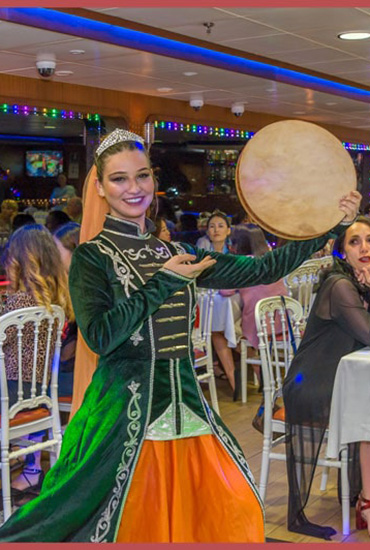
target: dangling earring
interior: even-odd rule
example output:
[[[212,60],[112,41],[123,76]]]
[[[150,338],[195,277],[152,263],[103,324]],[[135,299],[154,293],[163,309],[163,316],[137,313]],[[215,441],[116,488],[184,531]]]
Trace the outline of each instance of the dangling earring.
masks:
[[[157,193],[158,187],[158,183],[152,171],[153,176],[154,186],[154,192],[153,199],[148,209],[147,215],[152,219],[156,218],[158,213],[159,207],[158,197],[156,193]]]

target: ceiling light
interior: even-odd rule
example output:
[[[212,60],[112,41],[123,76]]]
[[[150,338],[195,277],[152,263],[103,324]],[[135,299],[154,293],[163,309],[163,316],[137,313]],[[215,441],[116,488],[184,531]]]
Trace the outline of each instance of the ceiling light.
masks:
[[[62,77],[68,76],[74,74],[74,72],[69,70],[59,70],[55,72],[56,77],[57,76]]]
[[[169,87],[161,87],[157,88],[157,91],[162,92],[169,92],[173,90],[173,88]]]
[[[186,71],[188,72],[183,72],[183,75],[189,77],[197,75],[199,73],[192,71]]]
[[[370,34],[369,32],[359,31],[348,31],[350,32],[339,33],[338,38],[345,40],[361,40],[370,38]]]
[[[44,127],[46,129],[56,129],[56,126],[45,124]]]
[[[85,50],[81,49],[73,49],[68,52],[72,54],[73,55],[81,55],[85,53]]]

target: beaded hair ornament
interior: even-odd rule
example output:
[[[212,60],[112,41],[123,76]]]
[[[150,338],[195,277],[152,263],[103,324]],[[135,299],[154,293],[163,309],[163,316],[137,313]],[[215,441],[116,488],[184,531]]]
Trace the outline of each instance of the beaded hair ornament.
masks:
[[[116,128],[108,137],[103,140],[96,150],[95,154],[97,159],[106,149],[118,143],[129,141],[138,142],[144,145],[144,139],[140,136],[134,133],[124,129]]]

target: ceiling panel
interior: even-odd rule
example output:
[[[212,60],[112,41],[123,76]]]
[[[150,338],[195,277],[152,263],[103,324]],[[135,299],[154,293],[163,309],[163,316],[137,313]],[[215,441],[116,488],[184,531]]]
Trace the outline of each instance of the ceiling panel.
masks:
[[[71,40],[70,36],[57,33],[24,26],[2,21],[0,25],[1,48],[8,50],[14,48],[20,48],[24,47],[29,48],[33,47],[38,49],[42,47],[47,47],[52,44],[67,40]]]
[[[181,25],[177,26],[173,29],[178,33],[214,43],[227,43],[231,36],[233,41],[239,39],[252,39],[267,36],[274,36],[279,34],[279,32],[262,25],[260,25],[241,18],[236,18],[232,16],[223,21],[215,21],[213,26],[208,33],[203,21],[199,21],[196,25]],[[232,25],[232,34],[230,34],[230,25]]]
[[[305,68],[310,68],[313,70],[321,72],[327,72],[327,67],[332,67],[343,62],[352,63],[356,63],[357,58],[344,52],[339,51],[331,48],[319,47],[313,45],[313,47],[305,50],[301,50],[284,52],[282,56],[281,52],[273,56],[277,60],[283,61],[289,63]],[[325,69],[320,67],[321,64],[326,64]],[[332,74],[336,74],[335,69]],[[363,62],[363,60],[358,60]]]
[[[298,51],[303,52],[311,51],[317,49],[317,44],[303,38],[294,35],[283,33],[264,37],[260,37],[252,39],[248,37],[238,40],[234,40],[229,44],[233,47],[244,51],[277,59],[283,60],[281,54]],[[334,52],[337,53],[337,58],[343,57],[342,52]],[[225,40],[224,44],[229,45]]]
[[[354,8],[248,8],[235,8],[225,9],[221,8],[220,10],[239,15],[259,23],[268,25],[273,28],[282,30],[293,33],[302,34],[309,29],[324,30],[335,30],[340,29],[339,32],[350,29],[359,29],[368,26],[370,22],[369,19],[370,15]]]
[[[344,78],[352,79],[351,73],[359,72],[360,73],[366,74],[370,73],[370,62],[362,59],[354,58],[346,58],[338,60],[331,60],[329,63],[327,59],[319,61],[313,61],[305,64],[314,70],[325,73],[339,76],[343,75]],[[358,79],[353,78],[354,82]],[[346,76],[348,73],[348,77]]]
[[[229,108],[234,101],[244,102],[248,111],[265,112],[286,117],[299,117],[327,123],[367,127],[366,119],[370,114],[370,106],[364,103],[285,84],[134,50],[5,22],[0,22],[0,72],[36,78],[35,62],[37,53],[45,51],[56,54],[58,70],[72,70],[73,74],[65,78],[55,76],[54,81],[133,92],[188,101],[192,93],[203,93],[205,103]],[[101,8],[96,11],[209,41],[211,47],[216,44],[267,57],[308,69],[370,85],[370,41],[358,42],[343,42],[336,35],[343,30],[370,28],[370,9],[344,8],[193,8]],[[215,23],[210,34],[206,32],[203,22]],[[73,56],[70,49],[84,49],[86,54]],[[157,91],[163,87],[173,88],[170,92]],[[198,73],[189,77],[182,74],[189,71]]]
[[[215,22],[231,18],[228,14],[213,8],[147,8],[106,8],[93,11],[101,11],[108,14],[114,16],[159,28],[175,31],[178,26],[183,25],[197,25],[209,21]]]

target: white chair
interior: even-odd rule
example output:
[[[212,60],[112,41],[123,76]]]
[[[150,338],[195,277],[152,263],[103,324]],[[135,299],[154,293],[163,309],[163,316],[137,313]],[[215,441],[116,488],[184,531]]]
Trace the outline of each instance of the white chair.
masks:
[[[205,367],[205,371],[196,375],[199,382],[208,382],[212,406],[219,415],[219,410],[216,386],[213,365],[212,340],[212,320],[213,314],[214,290],[198,290],[199,324],[193,331],[192,338],[195,357],[195,362],[194,364],[196,371],[201,367]]]
[[[285,277],[285,283],[290,296],[298,300],[302,306],[303,310],[302,328],[304,329],[315,297],[314,291],[314,287],[319,281],[319,277],[322,270],[331,267],[333,260],[332,256],[325,256],[325,257],[309,260],[304,263],[294,271]]]
[[[255,317],[259,342],[259,346],[264,384],[264,425],[263,444],[259,490],[261,498],[265,500],[271,459],[286,461],[285,449],[280,453],[272,450],[280,444],[285,444],[285,411],[283,407],[275,413],[273,412],[276,399],[282,396],[282,386],[284,378],[289,368],[293,356],[290,333],[288,329],[286,312],[280,297],[274,297],[261,300],[256,304]],[[349,524],[350,509],[349,504],[348,459],[348,453],[346,449],[341,453],[341,460],[322,459],[318,458],[317,466],[324,466],[324,473],[328,472],[328,467],[341,468],[342,496],[342,516],[343,534],[347,535],[350,531]],[[297,301],[290,297],[285,297],[286,308],[289,313],[290,323],[296,346],[298,347],[301,339],[300,333],[303,311],[301,304]],[[278,315],[281,321],[282,334],[277,337],[275,333],[275,321]],[[273,432],[281,435],[273,440]],[[321,489],[326,480],[323,479]],[[327,439],[328,429],[324,438]]]
[[[259,357],[251,358],[248,357],[248,348],[252,348],[254,349],[250,342],[244,338],[241,338],[240,343],[240,354],[241,376],[241,398],[243,403],[247,403],[247,369],[248,365],[261,365],[261,361]],[[254,370],[253,375],[254,385],[258,387],[259,383],[258,378]]]
[[[58,397],[58,402],[59,412],[62,413],[67,413],[70,415],[71,410],[72,406],[72,395],[70,396],[62,396]],[[62,430],[63,435],[66,428],[67,423],[62,425],[61,430],[62,428]]]
[[[9,312],[0,317],[0,379],[1,401],[1,473],[4,520],[8,519],[11,514],[11,494],[9,461],[13,459],[39,451],[45,450],[50,453],[50,461],[53,465],[59,454],[62,438],[58,406],[58,376],[62,330],[64,324],[65,316],[61,307],[52,305],[50,311],[42,306],[24,308]],[[9,402],[4,350],[3,347],[10,329],[16,332],[16,340],[18,367],[18,401],[9,408]],[[22,363],[24,332],[26,325],[33,328],[32,365],[32,377],[30,397],[24,398]],[[40,332],[47,335],[46,345],[43,363],[41,367],[43,375],[41,389],[38,389],[36,382],[36,367],[40,367],[39,338]],[[48,440],[43,442],[31,441],[23,438],[29,435],[44,430],[48,430]],[[10,451],[10,443],[22,447],[14,451]],[[48,393],[48,380],[51,368],[50,397]]]

